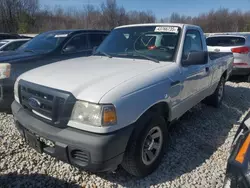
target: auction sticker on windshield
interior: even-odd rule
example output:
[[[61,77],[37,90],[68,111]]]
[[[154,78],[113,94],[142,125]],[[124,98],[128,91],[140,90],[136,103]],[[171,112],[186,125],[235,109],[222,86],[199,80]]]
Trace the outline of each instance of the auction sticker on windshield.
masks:
[[[155,28],[155,32],[167,32],[174,33],[178,33],[178,27],[166,26],[164,27],[157,27]]]

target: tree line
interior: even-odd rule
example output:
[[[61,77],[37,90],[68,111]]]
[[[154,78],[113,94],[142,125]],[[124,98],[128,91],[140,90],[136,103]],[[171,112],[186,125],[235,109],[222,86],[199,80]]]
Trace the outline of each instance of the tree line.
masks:
[[[0,0],[0,32],[25,33],[38,33],[50,30],[79,28],[90,29],[111,29],[120,25],[142,23],[149,23],[160,22],[164,23],[168,22],[187,23],[201,26],[205,32],[250,32],[250,11],[244,12],[239,10],[231,11],[225,8],[221,8],[216,10],[212,10],[194,17],[182,15],[178,13],[172,13],[171,17],[161,18],[156,18],[155,14],[151,11],[128,11],[123,7],[117,4],[116,0],[107,0],[98,6],[90,5],[83,5],[82,8],[70,8],[66,9],[58,6],[52,8],[48,6],[40,7],[39,0]]]

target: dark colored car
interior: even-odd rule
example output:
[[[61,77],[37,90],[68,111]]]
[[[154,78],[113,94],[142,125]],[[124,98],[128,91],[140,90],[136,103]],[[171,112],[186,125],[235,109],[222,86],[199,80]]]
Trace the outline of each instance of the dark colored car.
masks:
[[[243,121],[237,131],[232,144],[231,151],[227,166],[226,175],[224,186],[224,188],[249,188],[250,186],[250,111]]]
[[[10,111],[10,106],[14,98],[13,92],[14,88],[14,83],[17,77],[21,74],[27,71],[41,66],[59,61],[77,57],[88,56],[92,54],[93,47],[98,46],[109,33],[109,31],[99,30],[58,30],[54,31],[49,31],[38,35],[23,45],[15,51],[11,52],[4,52],[0,54],[0,107],[1,111]]]
[[[9,39],[17,39],[22,38],[20,35],[16,34],[4,33],[0,33],[0,40]]]

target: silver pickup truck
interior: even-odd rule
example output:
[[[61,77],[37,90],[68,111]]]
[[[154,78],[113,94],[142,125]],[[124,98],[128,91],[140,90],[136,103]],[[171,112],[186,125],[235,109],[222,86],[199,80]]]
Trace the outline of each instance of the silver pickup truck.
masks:
[[[229,53],[208,52],[203,32],[200,27],[192,25],[170,23],[172,24],[144,24],[123,26],[115,28],[98,48],[94,50],[94,56],[77,58],[63,61],[31,70],[19,76],[14,86],[15,100],[12,104],[12,110],[17,127],[21,134],[31,146],[40,152],[44,152],[66,162],[90,171],[114,171],[120,163],[126,171],[135,176],[143,177],[153,172],[159,165],[166,149],[168,144],[168,129],[172,121],[177,119],[198,103],[202,101],[219,108],[223,98],[225,83],[232,71],[233,54]]]

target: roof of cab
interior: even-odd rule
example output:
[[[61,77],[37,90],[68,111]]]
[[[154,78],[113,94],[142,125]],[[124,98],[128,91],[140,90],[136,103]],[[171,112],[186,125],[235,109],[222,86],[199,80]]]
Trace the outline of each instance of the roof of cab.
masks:
[[[148,26],[174,26],[183,28],[184,26],[199,27],[199,26],[187,24],[179,23],[146,23],[144,24],[137,24],[125,25],[116,27],[115,29],[121,28],[132,27]]]

